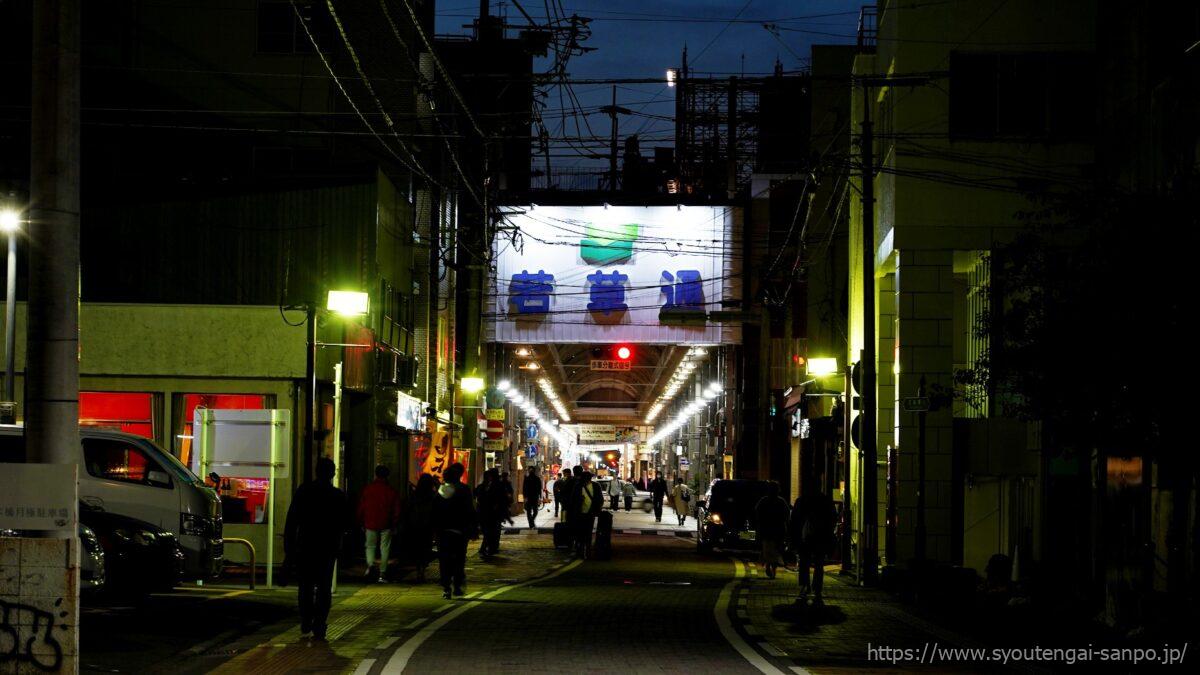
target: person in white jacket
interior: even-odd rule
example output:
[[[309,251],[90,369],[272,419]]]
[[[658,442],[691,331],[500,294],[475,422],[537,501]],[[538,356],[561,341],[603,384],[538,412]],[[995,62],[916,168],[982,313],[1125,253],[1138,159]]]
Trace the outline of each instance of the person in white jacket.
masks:
[[[618,509],[618,500],[622,493],[622,480],[618,477],[614,476],[608,486],[608,494],[610,498],[610,510],[615,511]]]

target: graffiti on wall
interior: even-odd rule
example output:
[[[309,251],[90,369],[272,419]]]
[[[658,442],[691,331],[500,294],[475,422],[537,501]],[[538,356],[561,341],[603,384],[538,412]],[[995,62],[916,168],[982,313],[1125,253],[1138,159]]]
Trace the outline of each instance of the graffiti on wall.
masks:
[[[52,609],[48,610],[17,602],[10,602],[0,599],[0,663],[26,662],[43,671],[58,671],[63,664],[63,650],[55,631],[68,632],[68,625],[59,622],[70,614],[63,607],[63,598],[57,598]]]

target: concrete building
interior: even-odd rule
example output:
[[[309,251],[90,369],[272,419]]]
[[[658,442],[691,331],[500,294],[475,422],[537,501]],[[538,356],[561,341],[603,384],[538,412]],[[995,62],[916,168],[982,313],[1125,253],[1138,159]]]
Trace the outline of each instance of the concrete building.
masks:
[[[1063,192],[1086,182],[1093,157],[1096,2],[1081,1],[1048,5],[1027,0],[1007,3],[956,3],[911,7],[889,2],[864,10],[850,96],[855,173],[850,203],[848,363],[861,361],[868,341],[875,348],[876,408],[864,411],[875,418],[876,500],[864,502],[863,451],[851,453],[851,537],[856,557],[869,561],[873,547],[886,565],[907,566],[918,555],[918,523],[924,519],[926,560],[983,570],[990,556],[999,553],[1027,560],[1040,556],[1044,477],[1036,425],[1001,419],[987,392],[956,384],[955,373],[989,357],[988,336],[974,330],[1003,296],[989,273],[989,252],[1024,226],[1020,214],[1034,206],[1027,195]],[[873,147],[873,226],[869,260],[864,254],[862,151],[868,141]],[[917,396],[921,385],[934,406],[926,414],[905,409],[904,400]],[[874,283],[870,306],[864,300],[864,278]],[[866,510],[872,510],[875,532],[864,532]],[[874,331],[865,331],[865,311],[874,317]],[[874,126],[870,140],[862,121],[869,117]],[[924,509],[918,509],[918,492],[923,481]]]

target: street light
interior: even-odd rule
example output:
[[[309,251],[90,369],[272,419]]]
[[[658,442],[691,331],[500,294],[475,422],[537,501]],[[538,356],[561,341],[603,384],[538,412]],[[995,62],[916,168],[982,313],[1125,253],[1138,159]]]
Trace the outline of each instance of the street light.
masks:
[[[470,394],[476,394],[483,390],[485,384],[483,379],[479,377],[465,377],[460,380],[460,385],[463,392]]]
[[[6,234],[8,239],[7,275],[5,318],[5,369],[4,400],[0,404],[0,424],[16,424],[15,386],[15,314],[16,304],[15,299],[17,266],[16,253],[17,234],[20,230],[21,219],[19,213],[13,209],[0,210],[0,230]]]
[[[806,364],[806,371],[808,375],[816,377],[826,376],[838,373],[837,358],[810,358]]]
[[[369,313],[369,296],[366,292],[350,291],[343,291],[329,290],[327,298],[327,309],[342,316],[360,316]]]

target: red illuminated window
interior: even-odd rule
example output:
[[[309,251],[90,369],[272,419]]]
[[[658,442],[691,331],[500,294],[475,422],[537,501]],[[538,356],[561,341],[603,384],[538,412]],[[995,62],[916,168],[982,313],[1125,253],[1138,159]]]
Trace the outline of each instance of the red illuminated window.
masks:
[[[79,392],[79,417],[81,426],[97,427],[114,429],[152,439],[154,438],[153,394],[137,392]]]

